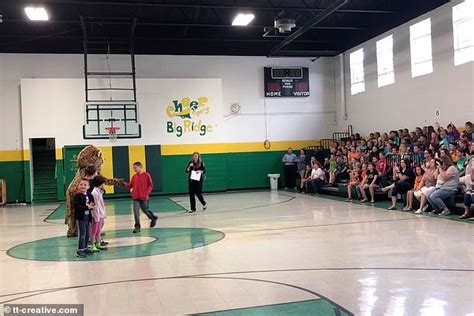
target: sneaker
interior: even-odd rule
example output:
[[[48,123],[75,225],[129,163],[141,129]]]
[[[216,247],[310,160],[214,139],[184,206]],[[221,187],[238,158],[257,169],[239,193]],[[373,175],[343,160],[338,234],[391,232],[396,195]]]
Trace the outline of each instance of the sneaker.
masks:
[[[151,219],[150,226],[150,228],[152,228],[156,226],[156,222],[158,218],[158,217],[155,216],[155,217]]]
[[[434,211],[430,212],[431,214],[435,215],[439,215],[441,212],[442,211],[432,210]]]
[[[102,245],[99,243],[95,243],[96,250],[97,248],[99,251],[104,250],[108,250],[108,248],[104,246],[100,246]]]
[[[77,251],[76,256],[76,257],[80,258],[84,258],[88,256],[87,255],[84,251]]]
[[[141,229],[137,227],[135,228],[134,228],[132,232],[134,233],[138,233],[142,230]]]
[[[376,202],[373,200],[371,200],[370,203],[373,204]]]
[[[450,210],[448,209],[443,210],[439,215],[442,216],[447,216],[451,214]]]
[[[191,211],[188,211],[188,213],[195,213],[197,211],[193,210],[189,210]]]
[[[401,210],[404,212],[407,212],[412,211],[412,208],[411,208],[407,206]]]
[[[204,212],[207,208],[207,202],[204,206],[203,204],[203,210]]]
[[[86,249],[85,251],[84,249],[84,253],[88,255],[95,253],[90,249]]]
[[[419,210],[415,211],[415,214],[422,214],[423,212],[423,210],[421,209],[417,209]]]
[[[397,209],[396,206],[391,206],[386,209],[388,210],[396,210]]]
[[[90,250],[93,252],[97,252],[101,251],[97,248],[95,243],[91,245]]]
[[[429,204],[426,204],[422,209],[423,212],[427,212],[428,208],[429,208]]]
[[[106,241],[105,241],[101,241],[100,245],[102,246],[106,246],[110,243]]]
[[[352,202],[354,200],[352,198],[348,198],[344,201],[348,202]]]

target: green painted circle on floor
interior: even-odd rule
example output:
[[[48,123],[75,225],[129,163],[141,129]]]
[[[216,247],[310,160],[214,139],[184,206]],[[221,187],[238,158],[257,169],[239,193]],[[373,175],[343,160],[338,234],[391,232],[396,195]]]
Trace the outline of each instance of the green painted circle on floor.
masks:
[[[110,245],[109,249],[90,255],[86,258],[76,258],[77,238],[68,238],[64,236],[48,238],[21,244],[9,249],[7,254],[16,258],[29,260],[48,261],[85,261],[108,260],[134,258],[157,255],[187,250],[202,247],[217,242],[224,238],[224,233],[214,230],[203,228],[196,228],[178,227],[174,228],[164,228],[142,229],[140,234],[133,234],[130,229],[126,229],[111,231],[106,231],[106,239],[115,240],[117,245]],[[125,242],[118,246],[122,237]],[[134,238],[138,239],[136,243],[131,242]]]

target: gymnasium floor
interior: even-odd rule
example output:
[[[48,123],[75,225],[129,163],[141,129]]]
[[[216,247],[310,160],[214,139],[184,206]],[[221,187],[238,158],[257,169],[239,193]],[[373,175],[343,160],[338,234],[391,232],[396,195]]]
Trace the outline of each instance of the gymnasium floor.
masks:
[[[229,193],[207,195],[209,210],[192,215],[183,212],[190,204],[185,196],[152,199],[152,209],[159,209],[159,229],[143,229],[141,235],[131,234],[132,222],[129,200],[108,201],[108,211],[106,240],[110,241],[110,249],[81,260],[74,256],[76,240],[64,238],[66,228],[63,221],[64,208],[57,205],[40,205],[0,208],[0,303],[85,303],[85,315],[169,315],[184,314],[231,315],[474,315],[474,279],[473,224],[386,210],[372,206],[286,192],[261,191]],[[146,218],[142,216],[142,225],[147,226]]]

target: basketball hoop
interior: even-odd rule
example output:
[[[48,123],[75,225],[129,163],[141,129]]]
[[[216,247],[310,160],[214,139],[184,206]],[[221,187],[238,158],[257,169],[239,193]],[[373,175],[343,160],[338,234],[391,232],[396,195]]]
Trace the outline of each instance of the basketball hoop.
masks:
[[[109,137],[109,141],[112,142],[116,142],[117,140],[117,131],[121,128],[117,127],[112,126],[104,128],[107,130]]]

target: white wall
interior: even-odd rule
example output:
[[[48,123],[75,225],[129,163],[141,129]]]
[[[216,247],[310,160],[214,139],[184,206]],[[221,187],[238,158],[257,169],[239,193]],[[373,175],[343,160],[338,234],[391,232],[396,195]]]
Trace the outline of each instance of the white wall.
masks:
[[[306,98],[266,99],[268,116],[268,130],[279,131],[269,135],[270,140],[298,140],[324,138],[331,134],[335,126],[334,64],[332,58],[323,58],[313,63],[307,59],[280,58],[270,59],[261,57],[196,56],[136,56],[137,74],[139,78],[222,78],[222,112],[224,116],[230,113],[230,104],[237,102],[242,105],[242,117],[222,118],[228,122],[228,135],[234,134],[233,141],[261,141],[265,139],[264,118],[262,114],[264,109],[263,86],[263,66],[305,66],[310,68],[310,84],[311,96]],[[83,78],[83,55],[34,55],[0,54],[0,149],[22,149],[20,82],[21,78]],[[93,56],[89,60],[90,65],[98,69],[106,69],[105,57]],[[115,56],[111,64],[113,71],[118,66],[127,65],[127,60],[119,56]],[[77,85],[78,95],[83,93],[83,85]],[[58,119],[52,108],[51,119]],[[48,122],[38,120],[37,124],[44,124]],[[80,126],[71,126],[71,131],[74,127],[80,130]],[[73,136],[71,142],[77,143]],[[63,143],[69,143],[68,137]],[[83,98],[75,101],[84,102]],[[27,137],[36,137],[34,134]]]
[[[116,145],[145,144],[205,143],[238,141],[239,137],[228,139],[226,126],[223,122],[222,107],[222,88],[221,79],[155,79],[137,79],[137,85],[141,88],[136,92],[139,101],[138,116],[142,131],[142,137],[135,139],[118,139]],[[84,106],[84,80],[78,78],[21,79],[21,104],[23,145],[27,148],[30,138],[55,138],[57,147],[87,142],[102,145],[109,143],[108,139],[83,140],[83,129],[85,113]],[[191,111],[191,118],[182,119],[176,116],[170,118],[167,114],[167,109],[175,99],[180,102],[184,98],[188,98],[192,101],[204,96],[209,100],[199,109],[199,113]],[[181,133],[168,132],[167,123],[169,122],[183,127],[185,120],[198,124],[212,127],[211,131],[203,135],[199,131],[189,131]],[[115,126],[121,128],[120,132],[124,131],[122,124],[116,122]],[[100,99],[107,99],[108,92],[101,92],[105,95]],[[105,123],[103,129],[110,124]],[[97,131],[92,129],[93,134]]]
[[[342,95],[341,82],[339,74],[341,69],[340,65],[336,60],[336,82],[338,121],[338,129],[343,129],[349,124],[354,125],[354,130],[364,135],[374,131],[387,131],[392,129],[407,128],[412,129],[417,126],[432,125],[438,121],[444,126],[451,121],[461,125],[467,120],[474,120],[474,63],[472,62],[454,67],[453,39],[452,30],[452,6],[462,1],[454,1],[350,50],[343,54],[345,85],[345,95]],[[411,79],[409,31],[409,26],[427,17],[431,17],[432,27],[433,73]],[[381,88],[377,88],[376,41],[390,34],[394,34],[394,59],[395,83]],[[352,96],[350,86],[349,53],[362,47],[364,48],[365,58],[364,62],[366,91]],[[343,102],[344,96],[346,100],[347,112],[347,121],[344,117]],[[435,110],[440,110],[441,116],[437,118],[434,114]]]

